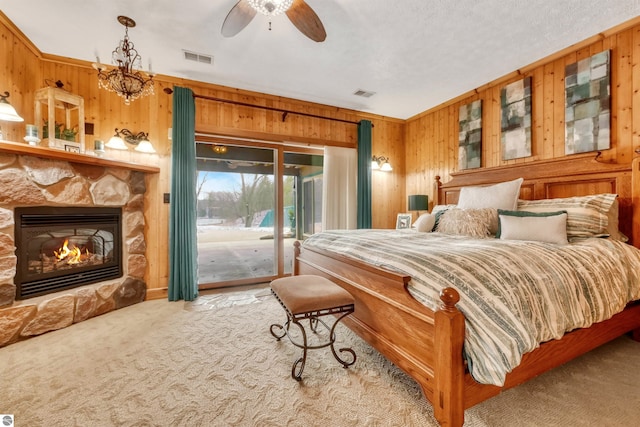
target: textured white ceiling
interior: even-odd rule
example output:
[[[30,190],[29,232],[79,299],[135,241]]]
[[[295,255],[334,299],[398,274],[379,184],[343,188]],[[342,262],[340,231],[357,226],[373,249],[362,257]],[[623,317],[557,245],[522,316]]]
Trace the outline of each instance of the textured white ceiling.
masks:
[[[223,38],[220,32],[223,21],[237,0],[0,0],[0,8],[42,52],[94,62],[97,53],[103,63],[110,63],[111,52],[124,34],[124,28],[115,20],[118,15],[130,16],[138,25],[129,30],[129,36],[142,56],[145,68],[151,62],[154,71],[162,74],[359,110],[402,119],[410,117],[594,35],[640,15],[640,0],[306,0],[323,22],[327,33],[326,42],[316,44],[298,32],[285,15],[273,18],[270,32],[267,17],[259,15],[235,38]],[[213,66],[184,61],[183,50],[214,56]],[[358,97],[352,94],[359,89],[375,92],[371,98]]]

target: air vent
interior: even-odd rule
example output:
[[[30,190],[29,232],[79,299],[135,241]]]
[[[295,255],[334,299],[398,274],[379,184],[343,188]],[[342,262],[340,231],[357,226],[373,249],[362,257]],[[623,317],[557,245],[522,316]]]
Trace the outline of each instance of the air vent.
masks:
[[[213,57],[209,55],[201,54],[189,51],[184,50],[184,56],[185,60],[197,62],[210,65],[213,64]]]
[[[374,92],[368,91],[360,89],[358,89],[358,90],[354,92],[354,95],[368,98],[374,95],[376,93]]]

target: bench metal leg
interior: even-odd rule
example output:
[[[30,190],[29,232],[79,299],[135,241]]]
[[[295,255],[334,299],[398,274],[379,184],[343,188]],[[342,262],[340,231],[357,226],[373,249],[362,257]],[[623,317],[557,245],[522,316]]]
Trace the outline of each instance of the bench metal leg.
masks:
[[[336,351],[335,344],[336,338],[335,329],[338,323],[346,316],[353,312],[353,305],[333,309],[329,312],[320,311],[304,313],[296,315],[291,314],[287,308],[281,303],[287,314],[287,320],[283,325],[277,324],[270,325],[270,332],[278,341],[286,335],[293,345],[303,349],[302,357],[298,358],[294,363],[292,368],[291,375],[295,380],[300,381],[306,363],[307,351],[311,349],[317,349],[330,346],[332,354],[339,363],[345,368],[354,364],[356,360],[356,353],[350,348],[341,348]],[[318,330],[318,325],[322,325],[329,333],[329,341],[318,345],[309,345],[306,330],[300,321],[305,319],[309,319],[309,328],[316,334]],[[302,343],[295,341],[289,333],[289,328],[292,323],[298,326],[301,332],[302,338]],[[318,317],[336,313],[342,313],[333,324],[331,327]],[[337,352],[350,354],[345,358],[341,357]]]

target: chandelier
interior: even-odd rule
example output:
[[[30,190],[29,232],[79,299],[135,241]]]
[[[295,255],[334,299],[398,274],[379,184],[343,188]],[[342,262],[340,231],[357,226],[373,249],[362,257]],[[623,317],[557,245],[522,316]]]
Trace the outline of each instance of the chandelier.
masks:
[[[294,0],[248,0],[248,2],[252,8],[261,13],[268,16],[274,16],[279,15],[287,11],[292,4]]]
[[[130,102],[144,96],[150,95],[154,93],[153,82],[154,73],[148,72],[148,77],[136,69],[141,69],[141,58],[128,36],[128,28],[136,26],[135,20],[125,16],[118,16],[118,22],[125,27],[125,34],[124,38],[112,53],[112,62],[116,67],[108,71],[99,61],[99,57],[97,63],[92,65],[98,72],[98,77],[99,87],[108,91],[114,92],[123,98],[126,105],[130,105]]]

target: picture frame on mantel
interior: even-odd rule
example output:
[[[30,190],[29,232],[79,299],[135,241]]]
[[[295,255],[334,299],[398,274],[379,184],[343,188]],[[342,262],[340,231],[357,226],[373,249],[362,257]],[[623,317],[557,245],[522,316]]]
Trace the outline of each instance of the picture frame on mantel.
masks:
[[[476,100],[459,108],[459,145],[458,156],[459,170],[471,169],[481,167],[481,162],[482,122],[482,100]]]

